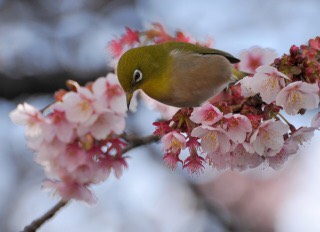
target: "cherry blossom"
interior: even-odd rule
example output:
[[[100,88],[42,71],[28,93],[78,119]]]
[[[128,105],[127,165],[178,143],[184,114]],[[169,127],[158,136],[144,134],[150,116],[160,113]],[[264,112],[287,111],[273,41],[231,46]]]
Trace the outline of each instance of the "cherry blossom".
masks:
[[[301,146],[306,142],[310,142],[312,137],[313,137],[314,133],[314,131],[317,129],[314,127],[301,127],[291,135],[290,140],[290,141],[294,141],[294,143],[300,146]]]
[[[251,49],[245,50],[240,53],[239,58],[241,61],[238,65],[239,70],[249,73],[255,73],[256,68],[257,68],[263,65],[269,65],[273,62],[276,57],[277,59],[277,54],[274,50],[270,49],[265,49],[258,47],[252,47]]]
[[[202,123],[202,125],[212,125],[220,120],[223,116],[223,115],[220,110],[216,107],[209,103],[207,103],[202,106],[203,107],[198,107],[194,109],[193,113],[191,115],[190,119],[195,122],[198,123]]]
[[[13,122],[20,125],[26,126],[26,131],[25,129],[26,136],[35,137],[41,135],[42,131],[42,124],[44,123],[44,119],[39,110],[38,110],[31,105],[27,103],[23,103],[25,104],[19,104],[15,110],[10,113],[10,117]]]
[[[237,82],[237,84],[240,84],[241,90],[241,95],[244,97],[248,97],[256,95],[258,92],[258,88],[254,85],[254,81],[253,77],[249,76],[244,77],[244,78]]]
[[[80,136],[85,134],[90,133],[94,136],[95,139],[103,139],[107,137],[110,133],[120,134],[124,131],[125,127],[125,121],[123,116],[118,115],[111,111],[106,110],[104,113],[100,113],[95,119],[93,123],[92,124],[91,122],[89,126],[78,126],[77,131]]]
[[[132,46],[136,43],[139,43],[140,42],[139,31],[135,30],[130,29],[132,28],[126,27],[125,28],[126,32],[122,37],[121,39],[120,39],[123,44],[129,44],[127,45]]]
[[[248,143],[243,143],[237,144],[239,143],[233,143],[232,146],[229,159],[231,169],[240,170],[244,170],[248,168],[254,168],[260,165],[263,161],[263,159],[256,153],[255,152],[252,144]]]
[[[205,161],[205,159],[204,158],[200,156],[195,153],[194,153],[190,155],[184,162],[183,168],[188,170],[189,173],[194,174],[198,174],[202,173],[204,168],[203,164]]]
[[[168,151],[172,151],[174,153],[184,149],[186,146],[186,140],[184,136],[180,134],[175,131],[174,131],[167,134],[162,137],[162,143],[164,147],[164,150]]]
[[[240,54],[241,63],[235,65],[237,71],[247,72],[247,76],[243,78],[235,85],[231,85],[208,103],[196,108],[178,108],[167,106],[152,99],[143,93],[139,94],[149,107],[161,113],[163,120],[153,123],[156,127],[154,134],[161,137],[164,153],[163,162],[173,170],[181,163],[183,168],[192,174],[202,173],[207,162],[217,169],[230,169],[243,170],[265,164],[277,169],[304,144],[310,140],[320,124],[319,113],[312,119],[311,127],[297,128],[282,116],[281,111],[285,110],[289,114],[296,114],[317,108],[319,103],[320,38],[310,39],[308,45],[291,46],[289,53],[277,58],[273,50],[254,47]],[[101,77],[83,87],[77,84],[69,85],[70,91],[60,90],[55,95],[56,101],[44,110],[39,110],[26,103],[20,105],[9,115],[13,122],[25,126],[27,144],[35,153],[35,161],[42,165],[48,178],[44,183],[44,187],[51,188],[65,200],[75,199],[93,203],[96,199],[90,189],[91,185],[105,181],[112,173],[119,179],[127,165],[126,158],[123,153],[128,145],[124,135],[120,135],[125,131],[126,103],[125,94],[114,73],[110,73],[105,77]],[[142,45],[155,44],[171,41],[180,41],[200,44],[180,30],[170,35],[160,23],[154,23],[149,30],[140,31],[127,27],[123,35],[109,43],[109,48],[115,62],[126,49]],[[135,94],[129,107],[134,107],[137,100]],[[179,155],[182,150],[188,152],[186,156]]]
[[[320,51],[320,37],[318,36],[314,39],[310,39],[309,42],[310,46],[315,49],[319,51]]]
[[[90,204],[92,204],[96,202],[95,196],[92,193],[86,186],[80,185],[76,183],[63,182],[59,181],[58,181],[47,180],[43,182],[43,187],[46,188],[52,189],[61,196],[63,200],[68,200],[71,198],[78,200],[82,200]]]
[[[78,123],[83,123],[90,120],[90,117],[93,116],[94,111],[93,100],[94,102],[93,95],[88,89],[81,87],[77,89],[78,92],[72,92],[66,93],[63,97],[62,102],[63,100],[63,108],[65,111],[67,120],[71,122]]]
[[[120,57],[123,52],[124,46],[122,42],[123,41],[120,41],[115,39],[113,40],[109,43],[108,49],[110,49],[110,52],[114,55],[112,56],[119,57]]]
[[[125,121],[126,111],[122,105],[125,105],[125,95],[116,79],[115,75],[109,75],[105,78],[100,78],[95,82],[85,87],[74,85],[73,91],[60,92],[58,100],[42,112],[27,103],[20,105],[11,114],[11,119],[15,122],[26,126],[26,130],[28,145],[36,153],[35,160],[44,167],[45,173],[50,179],[45,184],[47,187],[54,188],[64,200],[74,199],[82,200],[92,204],[94,196],[89,189],[90,185],[99,183],[107,178],[113,169],[116,177],[120,177],[122,173],[123,168],[127,166],[125,159],[122,155],[122,149],[126,144],[115,136],[122,134],[125,127]]]
[[[203,151],[207,153],[217,153],[222,154],[226,153],[230,151],[231,145],[230,138],[224,130],[219,127],[215,128],[208,126],[203,125],[205,126],[201,126],[194,128],[191,134],[191,135],[195,137],[197,137],[201,139],[201,146]]]
[[[61,109],[60,109],[61,104],[57,103],[52,112],[47,117],[46,123],[42,125],[43,131],[43,135],[45,139],[49,142],[53,140],[56,136],[61,142],[70,142],[72,139],[74,135],[74,125],[67,120],[65,112]]]
[[[316,84],[311,84],[300,81],[295,82],[291,83],[282,89],[278,94],[276,100],[276,104],[284,107],[284,109],[288,114],[293,115],[298,113],[300,109],[305,109],[310,110],[318,107],[319,103],[319,86]]]
[[[252,126],[250,121],[246,116],[239,114],[231,114],[231,113],[224,116],[225,122],[225,129],[227,133],[231,140],[235,142],[242,143],[244,142],[247,136],[247,133],[250,133],[252,130]]]
[[[256,72],[251,80],[252,82],[251,87],[252,85],[253,91],[253,92],[258,93],[260,93],[260,95],[263,101],[268,104],[276,100],[277,95],[280,91],[285,85],[285,79],[289,79],[287,76],[280,72],[275,68],[270,66],[261,66],[256,69]]]
[[[166,153],[163,158],[164,162],[169,168],[173,170],[176,169],[177,165],[179,162],[182,163],[182,161],[179,157],[179,153],[175,152],[168,152],[170,153]]]
[[[96,80],[92,85],[92,89],[95,100],[94,104],[96,109],[100,109],[105,110],[106,108],[111,109],[115,112],[122,114],[125,114],[127,109],[125,104],[126,100],[124,92],[119,83],[118,79],[116,75],[112,73],[108,73],[107,77],[101,77]]]
[[[252,143],[255,150],[259,155],[264,156],[275,156],[282,148],[284,144],[284,139],[283,135],[287,133],[288,133],[289,127],[289,126],[285,124],[280,121],[267,120],[260,125],[258,129],[255,130],[250,139],[250,143]]]
[[[318,113],[312,118],[311,125],[311,126],[316,128],[319,129],[320,127],[320,113]]]

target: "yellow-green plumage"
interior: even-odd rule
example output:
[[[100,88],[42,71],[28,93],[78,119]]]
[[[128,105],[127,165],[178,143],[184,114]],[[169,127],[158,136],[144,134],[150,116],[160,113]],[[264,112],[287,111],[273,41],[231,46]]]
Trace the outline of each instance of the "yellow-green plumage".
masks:
[[[169,42],[165,44],[145,46],[131,49],[122,55],[119,61],[117,69],[117,73],[120,83],[127,94],[129,102],[134,90],[141,89],[152,98],[166,104],[179,107],[192,107],[197,106],[209,98],[219,93],[228,83],[232,82],[232,68],[230,63],[235,63],[240,61],[228,53],[219,50],[202,47],[188,43],[178,42]],[[135,83],[134,76],[135,70],[139,70],[142,75],[142,79]]]

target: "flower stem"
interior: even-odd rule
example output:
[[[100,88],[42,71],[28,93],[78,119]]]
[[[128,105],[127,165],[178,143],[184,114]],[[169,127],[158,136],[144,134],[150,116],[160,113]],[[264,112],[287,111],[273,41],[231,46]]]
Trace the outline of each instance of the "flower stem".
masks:
[[[294,131],[294,127],[295,128],[284,116],[279,113],[278,114],[277,112],[278,116],[280,116],[280,117],[289,127],[291,131]]]

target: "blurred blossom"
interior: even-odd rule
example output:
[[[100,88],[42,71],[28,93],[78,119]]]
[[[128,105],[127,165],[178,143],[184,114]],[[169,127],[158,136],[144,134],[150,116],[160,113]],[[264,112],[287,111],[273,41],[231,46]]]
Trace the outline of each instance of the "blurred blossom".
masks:
[[[237,67],[241,70],[245,72],[252,73],[254,73],[257,68],[263,65],[270,65],[278,55],[277,54],[274,50],[270,49],[265,49],[258,47],[253,47],[247,50],[244,50],[240,53],[239,58],[241,60],[239,64],[237,64]]]
[[[35,151],[36,155],[36,161],[43,166],[50,180],[44,182],[44,186],[53,188],[64,200],[75,199],[93,203],[95,198],[93,193],[89,189],[90,184],[96,184],[106,179],[113,169],[116,176],[121,177],[122,169],[127,166],[125,159],[122,155],[122,149],[125,145],[125,141],[118,137],[124,130],[125,124],[126,109],[121,105],[125,105],[124,93],[113,74],[109,74],[106,78],[101,78],[97,79],[96,83],[92,83],[91,88],[76,86],[76,90],[58,94],[60,101],[53,103],[45,114],[26,103],[18,105],[17,109],[11,112],[10,117],[13,122],[26,126],[26,135],[29,147]]]

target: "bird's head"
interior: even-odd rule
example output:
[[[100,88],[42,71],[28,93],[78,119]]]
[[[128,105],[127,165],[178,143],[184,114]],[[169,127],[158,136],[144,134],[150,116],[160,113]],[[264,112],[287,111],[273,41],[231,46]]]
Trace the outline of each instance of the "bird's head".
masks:
[[[154,77],[156,72],[159,67],[158,63],[159,61],[153,51],[153,46],[145,46],[131,49],[124,53],[121,57],[118,63],[117,70],[117,75],[120,83],[126,94],[128,108],[129,108],[130,102],[133,94],[135,90],[141,89],[145,91],[147,87],[150,83]]]

